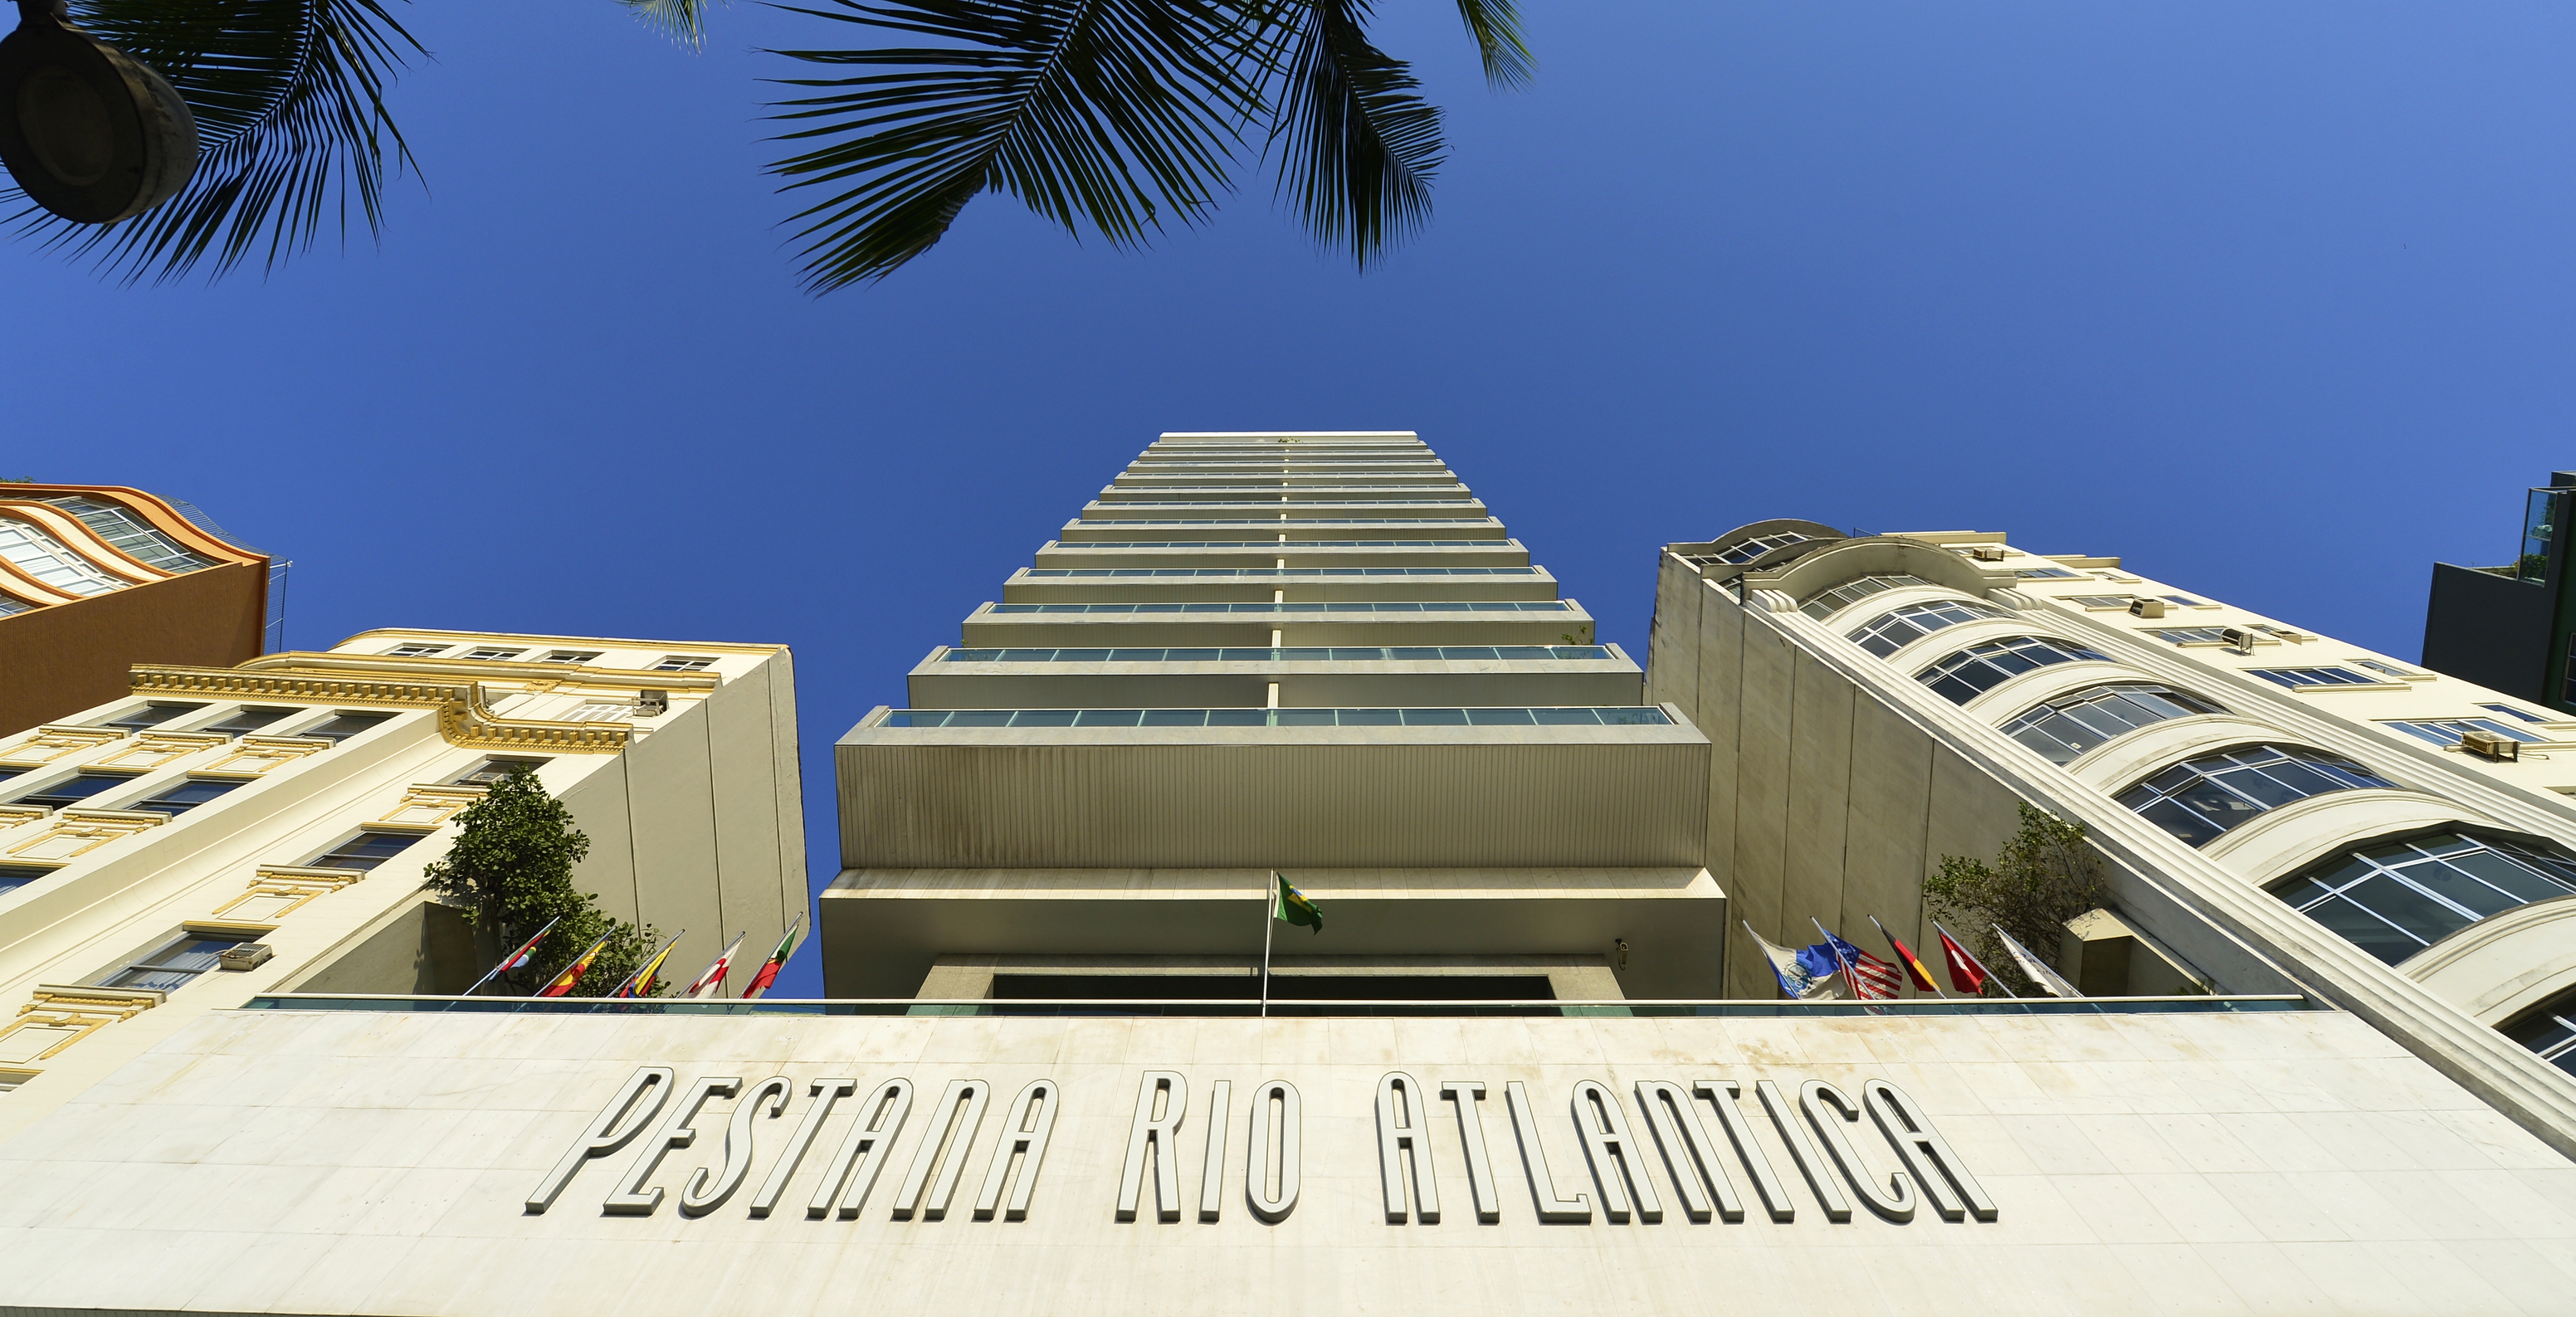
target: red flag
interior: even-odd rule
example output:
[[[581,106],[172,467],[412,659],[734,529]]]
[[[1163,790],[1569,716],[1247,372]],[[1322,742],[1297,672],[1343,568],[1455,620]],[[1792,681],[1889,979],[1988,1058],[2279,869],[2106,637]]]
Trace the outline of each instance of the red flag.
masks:
[[[788,930],[768,960],[739,996],[745,1000],[756,998],[772,985],[786,962],[792,955],[804,923],[804,917],[800,914],[797,923]]]
[[[747,934],[738,935],[710,965],[680,993],[682,997],[697,998],[712,992],[720,992],[720,986],[728,974],[733,957]]]
[[[562,971],[543,989],[535,995],[542,997],[562,997],[572,990],[591,966],[592,962],[610,939],[603,936]]]
[[[1975,995],[1980,994],[1991,973],[1971,954],[1943,929],[1936,924],[1936,931],[1943,945],[1948,972],[1953,988],[1964,993]]]
[[[1902,941],[1873,918],[1873,924],[1877,926],[1896,953],[1899,964],[1918,991],[1939,991],[1928,970],[1913,951]]]

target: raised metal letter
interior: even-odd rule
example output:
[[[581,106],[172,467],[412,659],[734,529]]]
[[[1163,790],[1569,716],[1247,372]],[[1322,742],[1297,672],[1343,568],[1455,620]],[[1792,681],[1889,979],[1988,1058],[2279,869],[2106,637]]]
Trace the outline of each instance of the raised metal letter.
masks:
[[[857,1081],[853,1078],[824,1078],[812,1081],[808,1094],[814,1098],[777,1162],[749,1205],[749,1216],[763,1219],[770,1214],[837,1099],[855,1091]]]
[[[1429,1142],[1426,1109],[1419,1081],[1404,1072],[1390,1072],[1379,1081],[1375,1104],[1386,1219],[1393,1225],[1407,1222],[1407,1202],[1404,1184],[1404,1156],[1410,1152],[1418,1219],[1422,1224],[1435,1224],[1441,1219],[1435,1174]]]
[[[675,1078],[672,1068],[649,1065],[636,1070],[525,1202],[525,1212],[537,1215],[547,1210],[586,1160],[615,1153],[651,1122],[671,1093]],[[634,1119],[621,1130],[616,1127],[632,1112]],[[637,1104],[649,1094],[649,1103]]]
[[[855,1219],[891,1154],[892,1147],[906,1122],[913,1098],[914,1087],[908,1079],[890,1079],[856,1110],[852,1124],[808,1206],[807,1218],[818,1218],[836,1212],[839,1220]]]
[[[1177,1222],[1180,1214],[1176,1135],[1185,1118],[1187,1090],[1185,1077],[1174,1071],[1146,1071],[1142,1077],[1124,1165],[1115,1216],[1118,1221],[1134,1221],[1142,1186],[1144,1162],[1149,1150],[1153,1157],[1158,1221]],[[1163,1114],[1154,1114],[1160,1098]]]
[[[1471,1193],[1477,1217],[1481,1223],[1497,1223],[1500,1216],[1498,1191],[1482,1130],[1479,1106],[1485,1087],[1482,1081],[1440,1081],[1440,1095],[1456,1104],[1469,1174]]]
[[[974,1211],[975,1220],[992,1219],[1015,1154],[1023,1159],[1005,1213],[1006,1221],[1024,1220],[1058,1109],[1059,1088],[1050,1080],[1040,1079],[1025,1086],[1008,1107],[1005,1123]]]
[[[1830,1221],[1840,1223],[1850,1220],[1851,1209],[1832,1172],[1803,1130],[1797,1115],[1772,1080],[1759,1080],[1755,1086],[1761,1101]]]
[[[926,1123],[923,1140],[893,1204],[893,1219],[909,1219],[917,1210],[925,1220],[942,1220],[963,1169],[990,1095],[990,1083],[980,1080],[950,1081]],[[954,1138],[948,1137],[954,1113]],[[938,1168],[935,1182],[930,1181],[934,1165]]]
[[[665,1194],[658,1185],[645,1192],[644,1185],[668,1151],[692,1145],[697,1133],[691,1124],[703,1104],[712,1096],[731,1097],[740,1090],[740,1077],[701,1077],[685,1090],[679,1103],[652,1136],[616,1190],[604,1201],[603,1212],[614,1215],[651,1215]]]
[[[747,1174],[753,1151],[752,1127],[758,1109],[766,1101],[771,1119],[782,1113],[793,1084],[783,1076],[774,1076],[755,1086],[738,1105],[727,1128],[721,1171],[700,1167],[691,1174],[684,1185],[678,1206],[683,1216],[701,1216],[721,1205],[736,1191]]]
[[[1249,1122],[1247,1173],[1247,1196],[1253,1214],[1268,1224],[1284,1219],[1296,1206],[1300,1185],[1300,1101],[1298,1091],[1286,1080],[1274,1080],[1258,1085],[1254,1091]],[[1277,1174],[1279,1187],[1275,1197],[1270,1194],[1271,1164],[1271,1105],[1274,1097],[1280,1104]]]
[[[1636,1085],[1636,1096],[1691,1221],[1705,1224],[1712,1217],[1711,1192],[1725,1221],[1733,1223],[1743,1220],[1744,1209],[1689,1095],[1676,1082],[1643,1080]]]
[[[1740,1159],[1753,1179],[1772,1221],[1785,1223],[1794,1220],[1794,1204],[1787,1190],[1774,1171],[1736,1102],[1739,1090],[1737,1080],[1701,1080],[1693,1084],[1694,1095],[1710,1098]]]
[[[1860,1107],[1843,1091],[1826,1081],[1810,1080],[1801,1085],[1800,1104],[1847,1181],[1875,1213],[1893,1222],[1910,1222],[1916,1209],[1909,1178],[1904,1171],[1890,1172],[1887,1192],[1882,1193],[1874,1182],[1870,1168],[1861,1161],[1842,1128],[1845,1123],[1856,1123],[1860,1118]]]
[[[1537,1127],[1523,1081],[1506,1081],[1507,1104],[1541,1223],[1588,1223],[1593,1215],[1588,1196],[1579,1192],[1569,1200],[1557,1198],[1554,1179],[1548,1167]]]
[[[1198,1218],[1201,1222],[1214,1222],[1220,1220],[1227,1128],[1230,1105],[1230,1080],[1218,1080],[1211,1083]]]
[[[1588,1164],[1601,1193],[1605,1218],[1612,1223],[1625,1223],[1630,1216],[1628,1191],[1622,1182],[1622,1170],[1633,1184],[1638,1219],[1644,1223],[1659,1223],[1664,1215],[1653,1181],[1624,1118],[1623,1107],[1614,1094],[1599,1082],[1587,1080],[1576,1083],[1570,1107],[1585,1150]]]
[[[1981,1223],[1997,1220],[1997,1208],[1952,1149],[1946,1144],[1918,1105],[1908,1095],[1879,1079],[1864,1083],[1864,1101],[1876,1123],[1911,1170],[1924,1196],[1933,1202],[1936,1212],[1948,1221],[1959,1221],[1964,1213],[1949,1191],[1953,1187]]]

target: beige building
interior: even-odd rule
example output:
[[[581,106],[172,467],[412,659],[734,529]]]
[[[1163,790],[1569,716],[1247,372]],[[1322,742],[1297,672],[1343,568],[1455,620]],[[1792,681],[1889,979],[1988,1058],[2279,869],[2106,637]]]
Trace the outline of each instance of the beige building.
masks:
[[[17,1013],[0,1025],[0,1130],[16,1130],[208,1010],[232,1009],[253,993],[292,989],[397,994],[461,992],[498,954],[422,889],[422,867],[443,855],[457,815],[484,792],[481,783],[524,763],[564,802],[593,844],[574,881],[612,915],[686,933],[671,961],[693,973],[737,932],[766,947],[805,906],[791,659],[782,647],[402,630],[363,632],[328,651],[273,654],[232,667],[136,667],[129,696],[0,741],[0,995]]]

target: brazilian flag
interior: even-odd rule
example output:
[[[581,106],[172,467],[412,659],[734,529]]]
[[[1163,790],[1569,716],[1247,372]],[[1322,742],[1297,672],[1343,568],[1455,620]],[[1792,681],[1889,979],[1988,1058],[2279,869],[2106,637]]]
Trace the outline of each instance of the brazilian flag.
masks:
[[[1323,925],[1320,909],[1283,876],[1274,871],[1273,918],[1295,925],[1306,926],[1319,934]]]

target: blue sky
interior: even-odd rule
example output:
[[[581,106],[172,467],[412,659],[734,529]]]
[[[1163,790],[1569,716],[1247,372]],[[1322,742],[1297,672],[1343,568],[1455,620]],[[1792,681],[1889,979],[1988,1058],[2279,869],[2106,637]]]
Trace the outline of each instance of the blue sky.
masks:
[[[2418,652],[2430,562],[2508,560],[2521,489],[2576,458],[2568,443],[2575,84],[2563,75],[2576,14],[2542,5],[1526,2],[1541,77],[1526,94],[1488,94],[1446,0],[1380,0],[1382,45],[1418,60],[1453,143],[1428,233],[1367,277],[1312,248],[1252,168],[1216,218],[1139,256],[1069,239],[995,197],[975,202],[940,249],[879,288],[799,294],[763,163],[762,78],[792,72],[755,48],[832,42],[817,20],[745,3],[717,12],[707,53],[684,55],[599,0],[492,6],[425,0],[404,10],[436,58],[405,77],[394,101],[427,175],[397,185],[387,237],[208,286],[121,289],[20,242],[0,251],[1,475],[134,484],[195,500],[248,541],[294,560],[289,643],[307,648],[386,624],[782,642],[796,647],[814,877],[833,872],[829,744],[873,704],[902,702],[902,673],[1161,429],[1419,429],[1624,645],[1642,656],[1657,545],[1776,515],[1871,529],[1990,528],[2038,551],[2120,553],[2138,570],[2407,658]],[[809,951],[782,990],[819,987]]]

